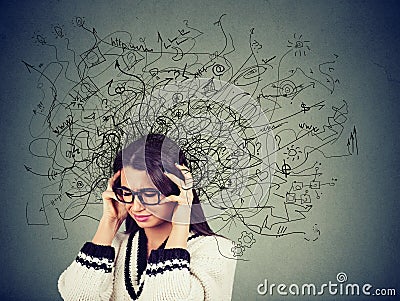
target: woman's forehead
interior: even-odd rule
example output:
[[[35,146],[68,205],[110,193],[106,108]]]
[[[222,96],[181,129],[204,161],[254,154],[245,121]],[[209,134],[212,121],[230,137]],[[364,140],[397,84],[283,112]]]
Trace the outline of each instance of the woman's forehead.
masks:
[[[121,186],[125,186],[131,189],[155,188],[156,188],[148,174],[145,170],[140,170],[129,167],[123,167],[121,171]]]

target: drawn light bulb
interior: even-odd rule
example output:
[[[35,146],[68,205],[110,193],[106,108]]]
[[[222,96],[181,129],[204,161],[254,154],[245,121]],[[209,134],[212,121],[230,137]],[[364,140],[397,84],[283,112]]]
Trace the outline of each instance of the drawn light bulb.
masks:
[[[290,158],[293,161],[301,159],[300,158],[300,154],[303,152],[299,149],[301,148],[298,146],[291,145],[290,147],[287,147],[287,151],[282,154],[288,155],[287,156],[288,161]]]
[[[307,52],[311,50],[309,46],[310,41],[307,41],[303,40],[303,36],[301,35],[297,37],[295,33],[294,36],[294,42],[288,40],[288,47],[293,49],[294,51],[294,55],[297,56],[306,56]]]

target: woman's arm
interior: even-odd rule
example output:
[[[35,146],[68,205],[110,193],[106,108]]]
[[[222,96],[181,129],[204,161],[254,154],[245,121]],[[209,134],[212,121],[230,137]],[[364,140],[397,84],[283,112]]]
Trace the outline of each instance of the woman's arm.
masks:
[[[195,243],[201,245],[196,248],[190,254],[188,250],[182,248],[162,249],[152,251],[149,258],[145,277],[145,281],[142,293],[141,300],[164,301],[178,301],[182,300],[189,301],[226,301],[231,299],[236,263],[236,259],[231,251],[232,243],[227,239],[214,236],[207,236],[197,239],[202,240]]]
[[[64,300],[85,300],[90,301],[109,300],[113,290],[115,255],[115,248],[111,245],[117,232],[127,215],[127,213],[124,205],[119,203],[113,199],[115,197],[112,188],[113,182],[121,175],[119,170],[113,177],[109,179],[107,190],[103,192],[102,196],[103,200],[103,214],[98,226],[97,230],[91,242],[88,242],[83,246],[75,260],[61,275],[58,282],[58,288],[60,293]]]
[[[187,248],[187,241],[190,223],[190,213],[192,208],[193,194],[192,188],[193,182],[192,176],[188,169],[184,166],[176,164],[177,168],[182,172],[184,179],[180,179],[175,174],[165,173],[179,188],[181,193],[177,196],[173,195],[167,197],[165,201],[172,201],[177,203],[172,216],[172,228],[165,249],[152,250],[147,265],[144,285],[141,300],[174,301],[184,300],[189,301],[220,301],[231,300],[232,290],[236,263],[236,259],[232,252],[232,244],[229,240],[215,236],[203,237],[201,247],[190,254]]]
[[[177,203],[172,214],[171,222],[172,226],[171,231],[164,249],[179,248],[187,249],[187,241],[190,230],[191,214],[193,198],[193,179],[191,174],[185,166],[176,164],[176,167],[181,171],[184,178],[183,180],[173,174],[165,173],[168,178],[178,186],[180,193],[178,196],[172,195],[165,198],[164,201]]]
[[[58,288],[61,295],[64,300],[86,300],[90,301],[109,300],[112,294],[113,274],[114,269],[115,251],[113,247],[96,245],[88,241],[82,248],[75,260],[60,276],[58,282]]]
[[[115,195],[112,189],[114,183],[121,174],[120,170],[115,173],[113,177],[109,179],[107,189],[102,193],[103,205],[103,214],[98,226],[97,230],[92,240],[93,243],[99,245],[110,246],[118,230],[123,222],[126,218],[128,213],[127,212],[124,204],[122,204],[115,199]]]

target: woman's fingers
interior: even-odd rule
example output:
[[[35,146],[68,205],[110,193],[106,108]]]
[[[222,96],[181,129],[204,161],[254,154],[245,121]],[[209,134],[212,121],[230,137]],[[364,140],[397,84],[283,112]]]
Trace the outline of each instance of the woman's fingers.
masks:
[[[193,187],[193,179],[192,175],[187,167],[183,165],[176,164],[176,165],[181,171],[184,176],[184,185],[181,185],[182,189],[187,190],[191,190]]]
[[[119,170],[108,180],[108,184],[107,189],[108,191],[112,191],[112,187],[117,178],[120,176],[121,172],[121,170]]]
[[[103,203],[103,216],[113,219],[117,218],[118,219],[125,219],[127,215],[127,213],[125,205],[117,201],[116,197],[114,192],[106,190],[102,193]]]
[[[184,181],[179,178],[175,175],[171,173],[165,172],[165,175],[180,188],[180,186],[181,188],[183,184],[184,186]]]
[[[183,165],[175,164],[177,168],[181,171],[184,177],[184,180],[183,180],[179,178],[175,175],[170,173],[165,172],[166,176],[172,180],[181,190],[181,188],[184,190],[191,190],[193,187],[193,178],[191,174],[189,169],[185,166]]]
[[[111,190],[112,191],[107,190],[102,193],[102,198],[106,200],[115,200],[115,193]]]
[[[177,168],[181,171],[184,177],[184,181],[175,175],[170,173],[165,172],[166,176],[173,182],[177,185],[180,190],[180,194],[179,196],[171,195],[163,199],[167,202],[176,202],[180,204],[189,205],[191,205],[193,198],[193,191],[192,193],[193,185],[193,179],[191,174],[189,170],[186,166],[182,165],[176,164]]]

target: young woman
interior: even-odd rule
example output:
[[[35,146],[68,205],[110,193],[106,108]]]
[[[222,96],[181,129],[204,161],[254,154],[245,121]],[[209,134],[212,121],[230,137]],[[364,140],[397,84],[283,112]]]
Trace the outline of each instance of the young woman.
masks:
[[[168,300],[172,301],[183,300],[199,301],[204,300],[231,300],[236,261],[232,250],[232,241],[212,232],[205,219],[198,196],[193,187],[193,180],[184,154],[174,142],[161,134],[149,134],[132,143],[117,155],[113,167],[115,175],[109,180],[107,190],[103,192],[103,214],[92,241],[84,244],[76,259],[61,275],[58,282],[59,291],[64,300]],[[126,233],[117,232],[125,219]]]

